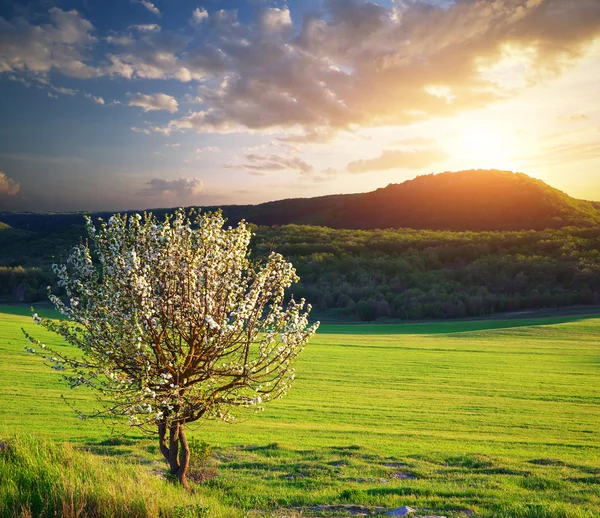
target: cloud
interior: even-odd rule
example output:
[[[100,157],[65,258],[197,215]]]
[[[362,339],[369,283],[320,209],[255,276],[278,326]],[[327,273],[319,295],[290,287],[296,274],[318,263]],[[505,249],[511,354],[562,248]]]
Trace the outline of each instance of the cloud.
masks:
[[[137,193],[138,195],[147,196],[159,196],[172,193],[180,197],[186,197],[198,194],[204,190],[202,181],[196,177],[190,178],[185,178],[183,177],[176,180],[170,180],[155,178],[146,183],[150,187],[147,187]]]
[[[596,140],[589,140],[587,141],[575,141],[557,144],[543,148],[540,153],[526,157],[522,157],[518,159],[537,166],[552,166],[563,163],[575,163],[588,160],[600,158],[600,143]]]
[[[408,150],[396,149],[398,150],[383,150],[380,156],[374,159],[360,160],[350,162],[347,166],[347,171],[354,174],[358,174],[378,170],[401,169],[420,169],[431,165],[436,162],[442,161],[448,157],[446,153],[439,149],[434,148],[426,149]]]
[[[568,121],[573,122],[585,121],[589,120],[589,117],[585,114],[573,114],[567,118]]]
[[[20,184],[16,182],[11,179],[4,173],[0,171],[0,197],[7,196],[15,196],[19,192],[20,188]]]
[[[394,146],[415,147],[425,147],[438,146],[438,141],[432,138],[418,137],[412,137],[410,138],[406,138],[390,142],[390,145]]]
[[[75,156],[55,155],[34,154],[26,153],[0,153],[0,157],[18,162],[22,162],[40,164],[55,164],[61,166],[80,166],[86,163],[84,158]]]
[[[286,8],[282,9],[276,8],[266,8],[261,11],[258,18],[258,24],[261,32],[267,34],[274,34],[289,30],[292,26],[291,16],[289,10]]]
[[[55,92],[60,94],[72,96],[77,94],[78,90],[61,87],[50,86],[51,89]]]
[[[95,96],[91,94],[87,93],[83,96],[88,99],[89,99],[98,104],[103,105],[105,104],[105,102],[103,98],[99,96]]]
[[[111,36],[109,42],[114,48],[106,54],[106,62],[103,70],[107,75],[122,77],[129,79],[175,79],[182,82],[201,79],[205,76],[201,73],[194,73],[185,67],[178,55],[184,52],[187,46],[191,41],[190,37],[177,33],[171,33],[164,31],[147,31],[134,35],[118,35]]]
[[[138,93],[128,93],[129,101],[128,105],[142,108],[145,112],[152,111],[158,111],[163,110],[172,113],[177,112],[178,108],[178,101],[173,97],[163,93],[158,93],[149,95]]]
[[[301,129],[313,137],[315,131],[327,129],[334,131],[385,125],[403,125],[483,107],[514,95],[518,90],[497,80],[491,72],[513,56],[522,56],[525,87],[560,72],[583,55],[600,33],[600,3],[596,0],[497,0],[493,1],[463,0],[441,7],[421,2],[398,2],[390,8],[359,0],[327,0],[320,14],[307,14],[299,31],[288,30],[289,11],[264,8],[254,23],[244,24],[230,11],[220,11],[211,17],[205,43],[189,49],[176,58],[191,74],[214,79],[202,84],[198,92],[204,103],[204,109],[171,122],[169,129],[205,132],[293,130]]]
[[[145,128],[132,127],[134,126],[130,127],[131,130],[137,133],[142,133],[148,135],[152,134],[152,130]]]
[[[161,12],[160,11],[151,1],[147,0],[139,0],[138,4],[139,3],[144,6],[147,10],[159,17],[161,16]]]
[[[325,143],[331,140],[335,135],[335,130],[328,128],[307,128],[301,134],[295,133],[289,134],[283,137],[277,139],[281,142],[292,144],[314,144]]]
[[[245,154],[246,164],[227,164],[224,166],[234,170],[244,170],[256,175],[262,175],[270,172],[281,171],[295,171],[308,176],[314,172],[314,168],[309,164],[303,160],[297,157],[287,156],[282,156],[274,154],[261,155],[257,154]]]
[[[130,25],[128,29],[133,30],[140,32],[151,32],[160,31],[161,27],[157,24],[139,24],[135,25]]]
[[[93,25],[75,10],[65,11],[53,6],[49,12],[49,23],[33,25],[23,18],[18,18],[10,22],[0,17],[0,72],[9,72],[26,73],[44,77],[53,69],[67,76],[83,79],[95,77],[101,74],[96,67],[86,64],[90,59],[90,49],[96,40],[92,34],[94,30]]]
[[[210,153],[218,153],[222,150],[218,147],[214,146],[207,146],[203,147],[197,147],[195,151],[196,151],[197,154]]]
[[[197,8],[193,11],[192,16],[191,23],[195,24],[199,24],[201,23],[209,17],[209,15],[206,9],[203,9]]]
[[[462,0],[440,5],[417,1],[396,1],[389,7],[361,0],[325,0],[320,12],[308,12],[295,28],[288,8],[261,8],[252,22],[239,19],[235,10],[221,10],[210,14],[200,7],[193,11],[191,20],[202,23],[202,30],[186,34],[181,31],[158,30],[158,24],[129,26],[131,31],[102,39],[108,48],[95,48],[94,26],[76,11],[49,10],[49,22],[33,26],[22,17],[10,22],[0,18],[0,72],[46,76],[51,70],[82,79],[105,75],[133,79],[177,80],[186,83],[197,82],[200,108],[154,129],[165,134],[177,131],[218,132],[290,132],[297,143],[323,141],[342,131],[354,131],[360,127],[398,126],[477,109],[516,95],[520,90],[558,74],[583,56],[600,34],[600,2],[596,0]],[[138,0],[150,13],[162,14],[150,0]],[[519,75],[510,85],[501,79],[501,70]],[[94,65],[90,64],[92,49],[102,58]]]

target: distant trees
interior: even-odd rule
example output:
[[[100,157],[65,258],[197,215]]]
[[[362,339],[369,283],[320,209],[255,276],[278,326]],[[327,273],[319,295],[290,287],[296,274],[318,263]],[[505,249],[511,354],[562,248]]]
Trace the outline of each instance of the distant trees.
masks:
[[[303,280],[293,288],[295,294],[308,300],[314,307],[337,316],[366,320],[390,317],[403,319],[454,318],[545,307],[567,306],[577,304],[595,304],[600,302],[600,228],[581,228],[569,227],[557,230],[529,231],[461,232],[402,229],[370,230],[353,230],[297,225],[287,225],[276,227],[257,227],[253,254],[256,259],[266,258],[272,249],[290,258]],[[42,296],[43,286],[51,283],[57,295],[64,295],[64,289],[57,286],[55,276],[44,267],[52,256],[64,256],[65,243],[76,243],[81,232],[69,227],[66,235],[45,234],[38,241],[30,235],[23,241],[0,243],[0,283],[0,297],[16,301],[15,286],[20,286],[18,294],[26,293],[25,301],[33,301]]]
[[[511,232],[457,232],[402,229],[359,231],[290,225],[276,228],[261,227],[257,233],[257,253],[267,249],[275,249],[292,259],[304,281],[295,290],[320,309],[366,321],[389,317],[405,319],[442,318],[457,318],[526,309],[600,303],[600,229],[569,228],[558,230]]]
[[[294,267],[275,251],[259,263],[252,262],[247,253],[252,233],[243,222],[236,228],[223,229],[224,220],[220,214],[189,216],[179,211],[161,223],[152,216],[113,216],[97,229],[87,219],[87,227],[93,250],[85,243],[75,247],[65,264],[54,266],[59,286],[66,291],[66,299],[50,294],[51,301],[67,320],[55,321],[34,315],[35,321],[81,351],[81,356],[69,357],[60,350],[50,350],[33,337],[27,335],[40,354],[66,371],[65,376],[71,387],[83,385],[95,389],[107,413],[128,417],[130,425],[153,429],[158,433],[160,450],[169,464],[171,472],[185,486],[190,452],[186,435],[186,425],[202,418],[233,419],[236,408],[249,407],[259,408],[266,402],[284,395],[294,379],[293,361],[319,326],[308,324],[309,307],[303,301],[284,304],[285,290],[298,280]]]

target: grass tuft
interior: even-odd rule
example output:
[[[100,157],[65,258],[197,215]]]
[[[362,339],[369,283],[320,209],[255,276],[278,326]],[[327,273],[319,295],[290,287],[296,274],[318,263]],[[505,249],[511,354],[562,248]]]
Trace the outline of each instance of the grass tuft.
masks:
[[[60,444],[45,440],[38,440],[28,436],[14,436],[3,440],[9,446],[0,450],[0,511],[0,517],[7,518],[31,516],[73,518],[89,517],[140,518],[152,517],[173,518],[209,515],[214,516],[237,516],[239,512],[225,507],[211,499],[187,494],[184,490],[163,481],[131,463],[117,462],[80,451],[67,444]],[[197,514],[200,509],[204,514]]]

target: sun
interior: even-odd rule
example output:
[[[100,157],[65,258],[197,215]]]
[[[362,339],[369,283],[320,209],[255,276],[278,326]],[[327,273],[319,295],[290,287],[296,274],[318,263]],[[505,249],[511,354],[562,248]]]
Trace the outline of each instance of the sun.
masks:
[[[453,140],[451,154],[457,159],[468,162],[474,167],[502,169],[509,169],[514,167],[518,161],[518,157],[520,153],[520,147],[517,134],[499,128],[489,127],[467,127],[459,130]]]

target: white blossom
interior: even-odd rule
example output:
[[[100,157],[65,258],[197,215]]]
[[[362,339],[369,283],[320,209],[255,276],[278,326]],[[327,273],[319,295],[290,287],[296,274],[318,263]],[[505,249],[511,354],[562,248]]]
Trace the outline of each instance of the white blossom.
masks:
[[[52,293],[49,299],[68,320],[54,321],[33,314],[33,320],[81,350],[84,358],[68,358],[55,349],[47,358],[57,370],[70,369],[65,375],[71,387],[85,385],[98,390],[109,412],[127,416],[133,426],[192,422],[203,417],[233,420],[233,412],[240,407],[260,408],[260,404],[284,395],[294,379],[293,361],[316,331],[318,323],[310,325],[308,321],[309,305],[291,300],[284,306],[285,290],[298,280],[295,270],[280,254],[273,253],[255,269],[249,258],[250,231],[243,220],[236,228],[225,228],[222,214],[200,214],[178,210],[161,222],[151,215],[113,216],[95,226],[88,217],[86,223],[91,245],[81,244],[73,249],[66,264],[52,266],[60,285],[67,293],[67,303]],[[33,345],[46,346],[29,336]]]

